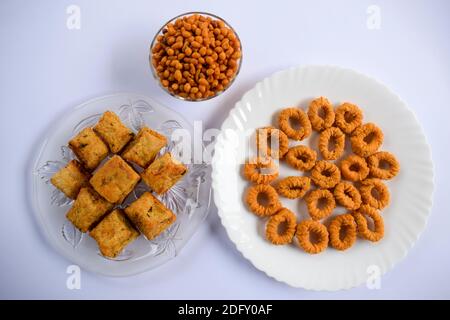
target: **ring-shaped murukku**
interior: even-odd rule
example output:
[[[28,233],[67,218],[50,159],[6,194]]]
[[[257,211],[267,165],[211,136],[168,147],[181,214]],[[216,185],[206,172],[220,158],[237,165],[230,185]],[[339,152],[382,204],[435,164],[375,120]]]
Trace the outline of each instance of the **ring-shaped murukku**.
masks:
[[[318,186],[322,188],[332,188],[340,182],[341,176],[339,168],[333,163],[322,160],[319,160],[311,171],[311,178],[314,183]]]
[[[259,216],[269,216],[274,214],[281,208],[281,204],[279,200],[278,195],[276,191],[272,186],[265,184],[252,185],[248,190],[246,197],[246,201],[249,207],[252,212]],[[260,202],[259,198],[261,195],[265,198]]]
[[[335,120],[335,115],[333,107],[327,98],[323,97],[319,97],[311,101],[308,110],[308,116],[310,120],[312,128],[317,131],[321,131],[332,126]]]
[[[336,206],[335,199],[333,195],[329,190],[325,189],[317,189],[312,191],[306,196],[305,200],[309,214],[313,220],[320,220],[329,216],[333,211]]]
[[[257,184],[269,184],[278,177],[278,169],[274,161],[270,158],[265,158],[257,157],[250,160],[245,163],[244,168],[244,175],[246,179]]]
[[[382,239],[384,235],[384,222],[382,217],[380,213],[374,208],[368,205],[364,205],[358,210],[352,213],[357,225],[358,234],[363,238],[373,242],[376,242]],[[370,218],[373,222],[373,231],[369,226],[366,217]]]
[[[298,245],[306,252],[311,254],[315,254],[319,253],[323,251],[327,248],[328,244],[328,238],[329,236],[327,228],[323,224],[318,221],[308,220],[303,220],[297,225],[296,236],[298,241]],[[316,238],[313,242],[311,239],[311,234]]]
[[[279,181],[275,187],[278,193],[283,196],[290,199],[302,198],[310,188],[310,178],[303,176],[289,176]]]
[[[362,124],[363,116],[362,110],[356,105],[349,103],[344,103],[335,109],[335,125],[340,128],[343,132],[347,134],[351,134],[354,130]]]
[[[381,180],[377,179],[367,179],[362,181],[361,185],[359,189],[363,203],[367,204],[376,209],[381,209],[385,208],[389,204],[390,200],[390,196],[389,191],[387,187]]]
[[[342,156],[344,152],[345,146],[345,135],[339,128],[335,127],[331,127],[324,130],[320,133],[319,140],[319,149],[322,155],[325,160],[335,160]],[[331,149],[329,148],[331,143]]]
[[[342,176],[347,180],[355,182],[364,180],[368,176],[369,172],[369,167],[368,167],[365,159],[357,155],[350,155],[345,159],[340,162],[340,167]]]
[[[358,155],[362,157],[367,157],[371,155],[377,151],[382,144],[384,136],[383,133],[379,127],[372,123],[367,123],[359,127],[354,130],[350,139],[353,152]]]
[[[394,155],[388,152],[384,151],[380,151],[375,153],[367,158],[367,162],[370,170],[371,177],[386,180],[391,179],[397,175],[400,169],[400,165]]]
[[[349,210],[355,210],[360,207],[362,202],[360,193],[356,187],[350,183],[345,181],[340,181],[342,182],[338,183],[334,189],[333,193],[337,203]]]
[[[276,159],[284,158],[283,157],[287,152],[289,148],[289,140],[285,133],[282,131],[273,127],[265,127],[261,128],[258,128],[256,133],[257,147],[258,155],[261,157],[270,157]]]
[[[313,168],[316,162],[317,157],[317,153],[312,149],[308,147],[302,145],[298,145],[290,148],[287,153],[285,158],[287,163],[295,169],[303,171],[307,171]]]
[[[296,228],[296,218],[295,214],[286,208],[283,208],[275,214],[270,217],[266,225],[266,238],[272,243],[278,245],[282,245],[286,244],[291,243],[295,234]]]
[[[283,110],[279,113],[278,120],[278,124],[280,129],[290,138],[296,140],[302,140],[310,136],[312,131],[311,124],[309,119],[306,113],[302,110],[298,108],[288,108]],[[298,128],[293,128],[290,121],[294,122],[294,121],[298,124]]]
[[[334,218],[329,225],[328,230],[330,237],[330,243],[332,247],[338,250],[345,250],[351,247],[355,243],[357,235],[357,226],[354,217],[350,214],[343,214]]]

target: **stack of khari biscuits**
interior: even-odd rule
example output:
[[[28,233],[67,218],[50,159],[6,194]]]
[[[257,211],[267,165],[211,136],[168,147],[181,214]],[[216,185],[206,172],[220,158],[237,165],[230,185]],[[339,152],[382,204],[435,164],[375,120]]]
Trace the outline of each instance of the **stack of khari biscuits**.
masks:
[[[256,137],[259,157],[249,160],[244,166],[243,176],[253,184],[248,188],[245,200],[250,210],[259,217],[267,217],[266,226],[266,239],[277,246],[294,242],[307,253],[314,254],[324,251],[329,245],[338,250],[348,250],[355,242],[357,237],[373,242],[381,240],[384,235],[384,221],[380,211],[388,205],[390,200],[389,190],[382,180],[390,180],[397,175],[400,169],[399,163],[393,154],[379,150],[383,142],[384,136],[380,128],[372,123],[363,123],[363,112],[356,104],[344,103],[334,108],[327,98],[320,97],[311,101],[307,112],[295,107],[283,109],[278,113],[278,128],[272,127],[257,128]],[[283,206],[279,197],[304,200],[310,217],[298,222],[296,214]],[[291,167],[298,171],[298,175],[279,178],[279,171],[274,159],[283,160]],[[301,144],[290,144],[290,141],[301,141],[311,136],[315,130],[318,135],[317,150]],[[333,216],[333,212],[339,205],[346,213]],[[345,144],[350,144],[352,153],[345,157]],[[276,142],[274,147],[272,140]]]
[[[141,178],[154,194],[163,195],[187,173],[187,167],[178,161],[168,152],[158,157],[161,150],[167,143],[166,137],[147,127],[143,127],[136,135],[122,123],[120,119],[114,112],[106,111],[94,127],[85,128],[68,142],[78,160],[72,160],[51,178],[52,184],[70,198],[75,200],[66,216],[82,233],[88,232],[97,241],[101,254],[109,258],[114,258],[130,243],[142,233],[148,241],[154,239],[170,226],[176,219],[176,215],[162,203],[150,192],[146,192],[122,211],[119,207],[136,186]],[[143,169],[140,174],[132,167],[131,162]]]

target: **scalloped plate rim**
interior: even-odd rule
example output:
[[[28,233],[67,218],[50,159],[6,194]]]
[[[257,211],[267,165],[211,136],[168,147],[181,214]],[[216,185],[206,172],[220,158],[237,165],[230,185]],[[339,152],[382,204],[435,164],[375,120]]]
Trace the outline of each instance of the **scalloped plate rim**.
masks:
[[[225,127],[228,121],[239,108],[239,104],[244,101],[260,86],[281,74],[290,72],[316,68],[323,69],[338,69],[342,72],[348,72],[375,83],[393,95],[403,107],[405,111],[409,112],[413,117],[424,140],[427,150],[427,162],[429,162],[431,171],[431,191],[428,205],[425,220],[420,232],[416,233],[414,239],[408,245],[401,255],[389,263],[385,269],[381,271],[381,275],[385,274],[405,258],[409,251],[415,244],[418,240],[420,236],[426,228],[433,204],[435,185],[435,171],[434,164],[432,160],[432,150],[424,131],[415,113],[399,96],[383,83],[375,78],[362,73],[350,68],[342,67],[335,65],[303,65],[298,66],[294,66],[281,70],[277,71],[257,82],[253,87],[243,94],[241,98],[228,113],[221,126],[221,132],[217,138],[217,142],[223,138]],[[235,245],[237,249],[246,259],[250,261],[255,268],[263,272],[268,276],[278,281],[286,284],[292,287],[305,289],[315,291],[330,291],[347,290],[361,285],[363,281],[356,283],[350,283],[341,287],[318,287],[299,285],[295,285],[280,278],[258,262],[253,259],[249,254],[250,250],[245,249],[239,242],[231,232],[231,229],[225,218],[226,214],[223,209],[221,203],[218,203],[219,196],[218,195],[219,191],[216,170],[218,170],[216,161],[215,160],[217,152],[215,152],[212,161],[212,187],[215,203],[221,223],[224,227],[229,238]]]

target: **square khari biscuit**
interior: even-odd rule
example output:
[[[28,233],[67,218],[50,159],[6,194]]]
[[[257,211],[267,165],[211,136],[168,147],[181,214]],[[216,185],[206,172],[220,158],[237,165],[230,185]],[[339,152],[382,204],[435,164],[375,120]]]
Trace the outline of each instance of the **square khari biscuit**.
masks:
[[[169,227],[176,219],[176,217],[171,210],[167,208],[155,197],[150,192],[145,192],[145,193],[124,210],[128,217],[145,236],[148,240],[152,240]]]
[[[123,158],[138,165],[143,168],[153,161],[156,156],[159,152],[167,143],[166,137],[144,126],[138,133],[132,142],[127,146],[122,154]]]
[[[111,203],[121,203],[133,189],[140,179],[139,174],[134,171],[131,166],[124,161],[120,156],[115,155],[96,171],[90,181],[93,188],[103,197]]]
[[[106,111],[102,116],[98,123],[94,126],[93,130],[106,142],[109,148],[112,153],[117,153],[131,140],[134,135],[132,131],[123,124],[118,116],[114,112],[110,111]]]
[[[69,141],[69,146],[73,151],[78,158],[83,164],[85,168],[91,171],[97,167],[100,163],[108,154],[108,147],[95,133],[92,128],[84,128],[79,134]]]
[[[72,207],[68,212],[66,216],[81,232],[86,232],[105,215],[108,211],[112,209],[113,205],[104,199],[92,189],[87,187],[81,189]]]
[[[72,199],[76,198],[81,188],[87,186],[89,182],[90,175],[83,169],[81,164],[76,160],[71,160],[66,166],[54,174],[51,179],[51,183],[57,188],[63,192],[66,196]]]
[[[170,153],[165,153],[164,155],[157,159],[146,169],[140,174],[145,183],[154,191],[159,194],[163,194],[168,190],[180,179],[186,174],[187,170],[186,166],[172,157]]]
[[[106,216],[90,233],[90,234],[96,241],[102,254],[106,257],[113,258],[117,256],[125,247],[139,236],[139,232],[133,227],[121,210],[117,209]]]

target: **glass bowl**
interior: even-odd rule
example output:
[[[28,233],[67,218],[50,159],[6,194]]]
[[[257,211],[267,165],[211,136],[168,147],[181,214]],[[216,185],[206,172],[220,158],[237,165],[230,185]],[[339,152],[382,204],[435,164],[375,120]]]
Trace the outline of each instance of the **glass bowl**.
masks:
[[[202,12],[197,12],[189,12],[178,15],[166,22],[158,31],[155,35],[152,41],[149,52],[149,62],[152,73],[154,78],[160,87],[166,92],[172,96],[179,99],[187,101],[196,102],[205,101],[217,97],[231,87],[238,75],[242,64],[242,43],[236,31],[225,20],[218,16],[210,13]],[[168,24],[176,21],[177,19],[193,15],[195,14],[202,15],[202,16],[209,17],[213,19],[222,21],[228,29],[229,28],[234,34],[239,42],[239,46],[241,54],[240,58],[237,61],[237,68],[236,72],[233,77],[230,81],[228,85],[222,90],[217,92],[212,96],[196,99],[192,99],[188,97],[184,97],[180,96],[175,93],[170,91],[165,87],[163,86],[155,68],[152,62],[152,51],[157,42],[158,36],[163,34],[163,31]]]

